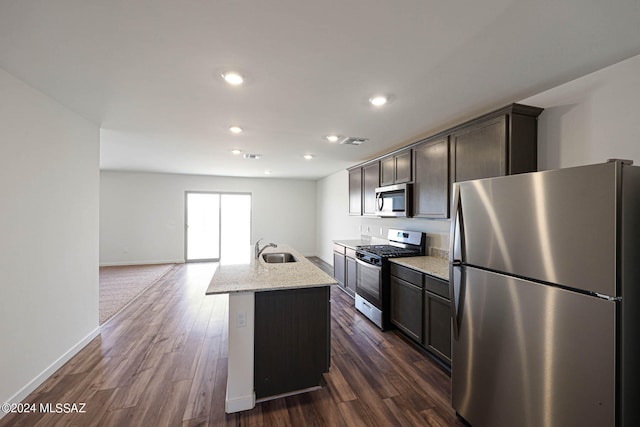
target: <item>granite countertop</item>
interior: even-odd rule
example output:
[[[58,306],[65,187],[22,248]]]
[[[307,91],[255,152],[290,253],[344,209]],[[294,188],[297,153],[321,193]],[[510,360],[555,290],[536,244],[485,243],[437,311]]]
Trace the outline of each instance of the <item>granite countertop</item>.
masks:
[[[335,285],[337,283],[333,277],[329,276],[289,245],[279,244],[277,248],[266,248],[263,253],[289,252],[296,258],[298,262],[282,263],[266,263],[261,255],[257,261],[254,257],[254,245],[248,248],[250,255],[238,263],[226,263],[222,260],[216,270],[206,292],[207,295],[240,292],[252,292]]]
[[[352,239],[348,240],[333,240],[333,243],[341,245],[351,249],[356,250],[358,245],[359,246],[370,245],[371,241],[369,240],[357,239]]]
[[[418,256],[416,257],[409,257],[393,258],[389,260],[392,262],[419,271],[444,280],[449,280],[449,265],[448,260],[429,256]]]

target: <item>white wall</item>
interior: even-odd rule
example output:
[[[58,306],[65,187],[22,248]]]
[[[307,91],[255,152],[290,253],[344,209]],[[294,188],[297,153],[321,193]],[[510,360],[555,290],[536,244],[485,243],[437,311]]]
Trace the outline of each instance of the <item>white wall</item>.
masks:
[[[605,162],[608,158],[622,158],[634,160],[636,165],[640,165],[640,55],[639,55],[519,102],[545,108],[539,119],[539,170],[550,169]]]
[[[185,191],[207,191],[252,193],[252,241],[264,237],[266,242],[287,243],[306,255],[314,255],[316,248],[316,181],[261,178],[243,178],[112,171],[101,171],[100,178],[100,265],[136,264],[184,261],[184,235]]]
[[[359,227],[362,218],[348,215],[348,172],[344,170],[317,181],[317,215],[316,240],[318,245],[316,251],[318,256],[333,265],[332,248],[331,240],[342,239],[360,238],[360,232]]]
[[[0,216],[0,403],[18,401],[23,398],[98,333],[98,251],[99,131],[97,127],[49,98],[27,86],[0,69]]]
[[[640,165],[640,73],[640,55],[629,59],[545,92],[517,102],[546,108],[539,117],[538,128],[538,165],[541,170],[603,162],[610,158],[622,158],[634,160],[635,164]],[[341,171],[318,181],[318,215],[317,252],[325,261],[332,263],[332,239],[359,238],[361,234],[379,237],[381,226],[385,237],[387,228],[400,228],[427,232],[429,239],[429,245],[437,248],[448,249],[449,220],[407,219],[403,220],[354,217],[348,216],[348,175],[346,171]]]

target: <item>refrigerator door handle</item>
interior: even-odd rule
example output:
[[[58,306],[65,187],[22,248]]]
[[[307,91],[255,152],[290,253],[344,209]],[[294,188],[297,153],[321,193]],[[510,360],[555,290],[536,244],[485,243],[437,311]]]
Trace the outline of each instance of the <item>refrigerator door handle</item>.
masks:
[[[456,259],[455,258],[455,253],[456,241],[458,237],[456,234],[457,223],[460,222],[459,229],[461,235],[463,230],[462,225],[462,216],[460,213],[460,190],[459,185],[454,184],[454,194],[453,201],[449,248],[449,278],[450,282],[449,286],[452,321],[452,327],[453,337],[456,341],[459,336],[459,329],[457,307],[455,295],[455,267],[459,267],[462,263],[462,259]],[[462,258],[462,250],[463,246],[461,241],[461,258]]]
[[[452,211],[452,215],[450,229],[449,255],[449,262],[452,263],[455,259],[455,255],[456,229],[456,225],[458,220],[460,203],[460,191],[458,185],[454,184],[454,193]]]

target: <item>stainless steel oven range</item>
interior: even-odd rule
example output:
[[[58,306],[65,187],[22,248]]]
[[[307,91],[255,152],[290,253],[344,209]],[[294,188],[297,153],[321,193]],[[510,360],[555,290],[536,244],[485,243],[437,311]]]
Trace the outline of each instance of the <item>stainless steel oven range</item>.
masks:
[[[357,272],[355,305],[358,310],[383,330],[389,328],[390,324],[389,314],[390,310],[390,285],[389,258],[398,257],[419,256],[425,254],[425,238],[424,233],[415,231],[408,231],[389,229],[388,234],[389,244],[379,245],[359,246],[356,251]]]

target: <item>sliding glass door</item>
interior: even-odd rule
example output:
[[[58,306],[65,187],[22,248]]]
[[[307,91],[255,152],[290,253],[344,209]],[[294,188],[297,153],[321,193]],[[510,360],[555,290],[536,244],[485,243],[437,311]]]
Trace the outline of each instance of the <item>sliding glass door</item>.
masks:
[[[217,261],[224,257],[224,262],[241,262],[247,258],[250,239],[251,213],[251,194],[200,192],[187,192],[185,199],[185,248],[187,261]]]

